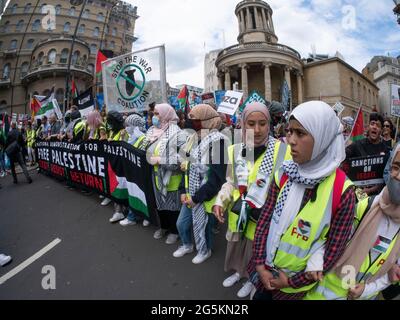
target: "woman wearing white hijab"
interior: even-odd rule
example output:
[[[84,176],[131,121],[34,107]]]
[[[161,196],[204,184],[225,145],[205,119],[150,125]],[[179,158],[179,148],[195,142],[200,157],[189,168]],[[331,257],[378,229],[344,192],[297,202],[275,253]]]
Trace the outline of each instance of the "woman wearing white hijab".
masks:
[[[301,299],[317,282],[306,277],[305,269],[310,256],[325,244],[324,271],[330,270],[339,259],[345,248],[346,242],[351,232],[354,215],[355,196],[352,184],[338,167],[345,158],[345,150],[342,125],[330,106],[320,101],[312,101],[300,105],[293,111],[289,121],[288,140],[293,161],[285,161],[280,169],[275,175],[275,180],[271,184],[267,199],[257,225],[253,248],[253,256],[249,266],[250,277],[257,289],[254,299]]]
[[[400,244],[400,147],[399,145],[394,153],[390,166],[390,176],[386,186],[376,198],[365,199],[357,204],[357,211],[355,222],[355,231],[344,253],[335,266],[333,271],[325,275],[317,287],[307,294],[306,299],[311,300],[317,300],[370,299],[374,299],[379,293],[391,284],[399,281]],[[349,270],[354,270],[353,279],[349,278]],[[342,280],[346,276],[345,282],[350,287],[343,287]],[[317,264],[321,265],[317,258]],[[372,206],[368,203],[373,201]]]

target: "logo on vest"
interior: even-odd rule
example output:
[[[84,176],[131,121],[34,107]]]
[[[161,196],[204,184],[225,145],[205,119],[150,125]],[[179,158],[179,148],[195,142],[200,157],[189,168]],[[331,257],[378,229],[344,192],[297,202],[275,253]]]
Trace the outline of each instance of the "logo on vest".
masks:
[[[301,219],[298,221],[298,225],[297,227],[293,227],[291,235],[294,236],[296,236],[297,239],[302,238],[303,241],[308,241],[310,236],[311,230],[311,223],[307,221]]]

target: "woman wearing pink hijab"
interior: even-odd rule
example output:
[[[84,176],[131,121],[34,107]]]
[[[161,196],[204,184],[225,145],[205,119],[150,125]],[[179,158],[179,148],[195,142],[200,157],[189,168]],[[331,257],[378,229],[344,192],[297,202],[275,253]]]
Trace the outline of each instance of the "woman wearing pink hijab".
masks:
[[[157,104],[154,111],[154,115],[152,119],[153,126],[149,128],[145,138],[140,148],[146,151],[148,161],[154,167],[152,178],[153,185],[160,222],[160,228],[154,234],[154,239],[160,239],[168,232],[169,234],[166,241],[167,244],[172,244],[176,242],[178,238],[178,232],[176,228],[176,223],[180,209],[180,195],[179,188],[182,178],[182,174],[178,160],[178,153],[179,149],[186,141],[186,137],[183,131],[177,125],[179,119],[174,109],[168,104]]]

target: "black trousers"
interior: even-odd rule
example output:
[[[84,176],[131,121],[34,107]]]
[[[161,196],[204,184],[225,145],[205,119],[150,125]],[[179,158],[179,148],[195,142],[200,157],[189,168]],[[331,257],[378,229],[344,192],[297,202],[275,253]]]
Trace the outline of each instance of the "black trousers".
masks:
[[[159,216],[160,220],[161,229],[164,229],[169,231],[169,233],[178,234],[178,230],[177,229],[176,224],[179,214],[179,212],[173,211],[168,211],[164,210],[166,211],[158,211]]]
[[[21,152],[19,152],[11,157],[10,158],[10,165],[12,174],[14,181],[17,181],[17,177],[15,169],[15,163],[18,163],[22,169],[25,176],[28,181],[31,179],[28,172]]]

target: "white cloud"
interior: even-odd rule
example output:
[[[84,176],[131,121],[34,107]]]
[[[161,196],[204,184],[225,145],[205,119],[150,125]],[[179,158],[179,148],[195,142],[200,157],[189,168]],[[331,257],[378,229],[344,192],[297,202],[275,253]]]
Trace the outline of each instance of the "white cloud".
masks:
[[[396,19],[392,12],[393,2],[388,0],[379,1],[361,0],[311,0],[307,1],[297,0],[269,0],[268,2],[274,11],[273,18],[275,29],[280,43],[288,45],[300,52],[305,58],[311,50],[311,46],[315,45],[318,53],[326,53],[332,55],[339,51],[343,54],[347,62],[360,71],[369,61],[375,53],[384,54],[398,39],[396,34],[379,36],[379,30],[375,30],[377,24]],[[208,51],[223,47],[225,38],[225,47],[237,43],[238,25],[234,10],[239,0],[225,0],[221,1],[205,0],[127,0],[132,4],[138,7],[139,18],[136,23],[135,35],[139,37],[139,41],[135,44],[135,48],[143,48],[165,43],[167,55],[167,81],[172,85],[186,83],[203,87],[203,67],[204,55]],[[356,16],[357,28],[353,30],[344,29],[342,22],[343,16],[342,9],[345,4],[354,6]],[[377,41],[373,43],[365,36],[370,31],[377,34]],[[376,26],[372,31],[371,25]]]

